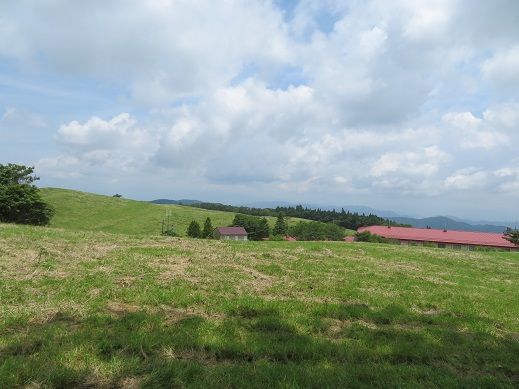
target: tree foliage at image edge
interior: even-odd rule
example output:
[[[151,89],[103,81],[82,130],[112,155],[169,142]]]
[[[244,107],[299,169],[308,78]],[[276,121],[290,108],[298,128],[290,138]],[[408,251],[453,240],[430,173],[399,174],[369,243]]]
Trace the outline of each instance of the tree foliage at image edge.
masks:
[[[39,190],[33,183],[40,178],[34,175],[34,167],[12,164],[4,165],[0,164],[0,222],[39,225],[48,225],[55,212],[53,208],[42,200]]]

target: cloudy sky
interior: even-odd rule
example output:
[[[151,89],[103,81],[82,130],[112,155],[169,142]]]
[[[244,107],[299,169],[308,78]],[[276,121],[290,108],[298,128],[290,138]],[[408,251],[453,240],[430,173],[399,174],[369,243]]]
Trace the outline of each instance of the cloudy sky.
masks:
[[[126,1],[120,0],[0,0],[0,163],[14,162],[35,165],[43,186],[55,186],[108,194],[118,192],[132,199],[191,198],[232,203],[274,200],[328,204],[361,204],[419,216],[443,214],[490,220],[519,220],[519,1],[515,0],[155,0]]]

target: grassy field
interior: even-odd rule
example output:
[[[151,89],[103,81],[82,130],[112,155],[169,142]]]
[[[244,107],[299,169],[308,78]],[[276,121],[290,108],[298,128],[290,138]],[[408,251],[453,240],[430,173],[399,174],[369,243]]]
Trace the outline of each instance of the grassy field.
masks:
[[[0,387],[163,387],[182,386],[205,387],[447,387],[515,387],[519,386],[519,255],[515,253],[482,253],[371,244],[280,242],[222,242],[16,226],[0,224]]]
[[[175,205],[159,205],[141,201],[122,199],[71,190],[54,188],[42,188],[41,193],[43,198],[56,209],[56,214],[52,220],[51,226],[63,228],[70,230],[85,230],[140,235],[161,235],[161,223],[167,210],[171,211],[173,223],[179,236],[185,236],[188,225],[194,219],[202,225],[207,217],[211,218],[213,226],[228,226],[236,214],[227,212],[206,210],[192,207]],[[291,218],[288,222],[292,224],[304,219]],[[276,219],[269,216],[269,222],[272,228]]]

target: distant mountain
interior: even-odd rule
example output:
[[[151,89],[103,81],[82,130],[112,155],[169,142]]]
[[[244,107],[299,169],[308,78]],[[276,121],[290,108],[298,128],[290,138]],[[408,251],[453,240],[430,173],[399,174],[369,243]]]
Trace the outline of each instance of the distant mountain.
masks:
[[[455,220],[449,217],[440,216],[436,217],[430,217],[421,219],[406,217],[390,217],[391,220],[402,224],[408,224],[414,227],[425,228],[428,226],[435,229],[459,230],[466,231],[474,231],[485,232],[502,233],[506,230],[506,226],[501,225],[483,224],[478,224],[474,225],[469,223]]]
[[[454,220],[467,223],[473,225],[502,225],[512,227],[518,223],[514,220],[504,221],[491,220],[493,221],[485,220],[477,220],[467,219],[449,215],[445,216]]]
[[[186,199],[175,200],[165,199],[158,199],[150,201],[150,203],[158,204],[175,205],[190,205],[202,203],[202,202],[198,200]]]

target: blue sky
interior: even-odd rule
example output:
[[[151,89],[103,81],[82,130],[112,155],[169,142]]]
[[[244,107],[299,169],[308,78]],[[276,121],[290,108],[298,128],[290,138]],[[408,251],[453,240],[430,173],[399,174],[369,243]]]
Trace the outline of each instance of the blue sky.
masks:
[[[468,0],[268,1],[253,0],[228,2],[171,0],[128,2],[116,0],[82,2],[7,0],[0,3],[0,163],[14,162],[35,165],[43,186],[56,186],[109,194],[117,192],[134,199],[192,198],[233,203],[274,200],[328,204],[361,204],[419,216],[447,214],[476,219],[519,220],[519,71],[519,3],[513,0],[482,0],[476,4]]]

